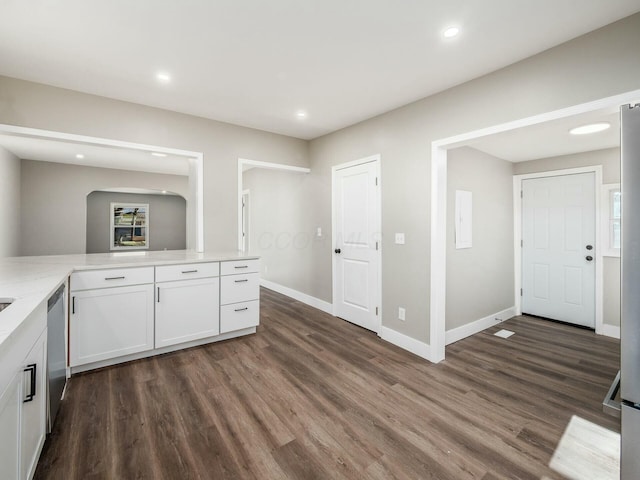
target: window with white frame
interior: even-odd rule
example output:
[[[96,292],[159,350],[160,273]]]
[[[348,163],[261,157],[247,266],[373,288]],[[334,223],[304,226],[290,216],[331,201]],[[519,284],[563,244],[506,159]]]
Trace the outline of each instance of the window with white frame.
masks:
[[[602,228],[602,251],[603,256],[619,257],[621,245],[621,194],[620,183],[616,184],[606,184],[602,186],[602,216],[601,220]]]

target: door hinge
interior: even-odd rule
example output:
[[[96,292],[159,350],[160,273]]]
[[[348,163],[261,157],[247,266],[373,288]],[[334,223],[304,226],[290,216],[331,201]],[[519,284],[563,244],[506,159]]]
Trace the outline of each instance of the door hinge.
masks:
[[[379,248],[379,244],[376,240],[375,245],[377,251]]]
[[[523,190],[521,190],[520,195],[522,199],[523,197]]]
[[[380,307],[376,307],[375,312],[376,312],[376,316],[378,316],[379,308]]]
[[[378,183],[378,177],[375,177],[375,184],[377,187]]]
[[[521,240],[521,247],[523,247],[523,240]]]
[[[520,291],[520,295],[523,296],[523,290],[521,287]]]

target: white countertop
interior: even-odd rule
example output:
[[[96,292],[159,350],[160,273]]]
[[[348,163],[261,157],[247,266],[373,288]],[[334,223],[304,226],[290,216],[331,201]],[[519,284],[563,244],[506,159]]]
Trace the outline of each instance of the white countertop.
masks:
[[[240,252],[213,252],[201,253],[185,250],[177,251],[147,251],[123,252],[100,254],[89,254],[19,257],[0,258],[0,302],[7,298],[14,299],[14,303],[0,313],[0,345],[12,335],[23,321],[41,304],[48,299],[73,271],[98,269],[208,262],[260,258]]]

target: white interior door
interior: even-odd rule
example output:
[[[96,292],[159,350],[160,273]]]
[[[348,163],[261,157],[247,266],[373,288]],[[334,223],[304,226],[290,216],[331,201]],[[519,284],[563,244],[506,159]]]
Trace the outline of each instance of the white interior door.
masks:
[[[353,166],[335,169],[333,186],[335,239],[334,248],[334,306],[336,316],[373,331],[378,331],[378,291],[380,214],[379,210],[378,163],[373,161]]]
[[[527,179],[522,181],[522,273],[522,312],[593,328],[595,323],[595,174],[591,172],[561,176]]]

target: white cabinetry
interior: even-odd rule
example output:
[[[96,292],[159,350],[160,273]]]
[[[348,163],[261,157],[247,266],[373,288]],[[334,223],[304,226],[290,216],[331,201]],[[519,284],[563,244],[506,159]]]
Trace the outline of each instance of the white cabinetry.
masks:
[[[18,373],[16,372],[3,392],[0,397],[0,478],[5,479],[15,479],[19,478],[19,471],[20,461],[19,457],[20,421],[21,390],[22,372]]]
[[[23,399],[21,419],[21,477],[25,479],[31,479],[35,471],[41,448],[44,443],[46,434],[47,394],[46,356],[47,334],[45,330],[40,337],[23,363],[24,370],[22,395]]]
[[[235,261],[223,262],[221,266],[220,323],[220,333],[225,333],[259,325],[259,260],[246,260],[244,261]]]
[[[156,267],[156,311],[155,334],[155,348],[159,348],[218,335],[220,331],[219,314],[219,265],[216,261],[210,263],[164,266]]]
[[[72,305],[70,319],[70,363],[72,367],[154,349],[154,270],[152,266],[139,268],[104,270],[73,273],[71,279]]]
[[[0,353],[0,478],[28,480],[32,478],[46,436],[46,304],[37,308],[20,326],[12,337],[2,342]]]

